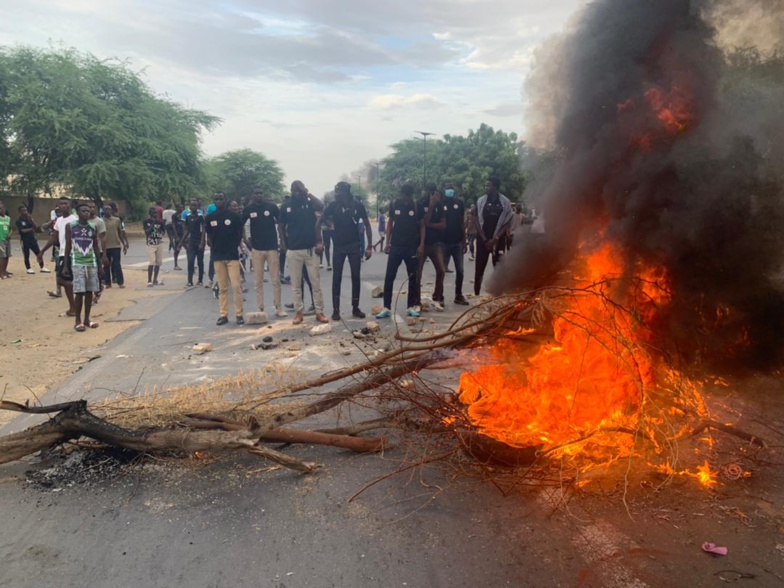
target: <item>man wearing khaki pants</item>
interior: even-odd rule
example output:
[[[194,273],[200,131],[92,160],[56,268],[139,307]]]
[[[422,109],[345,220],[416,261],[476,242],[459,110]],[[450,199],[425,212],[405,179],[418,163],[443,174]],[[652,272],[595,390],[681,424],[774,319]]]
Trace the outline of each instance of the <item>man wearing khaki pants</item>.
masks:
[[[310,194],[301,181],[294,181],[291,187],[291,197],[284,203],[280,217],[280,246],[282,251],[288,251],[287,258],[289,264],[295,311],[294,324],[302,324],[304,307],[302,290],[303,276],[303,268],[306,268],[312,287],[317,321],[323,323],[329,322],[323,311],[323,295],[320,282],[319,263],[319,253],[324,249],[320,225],[320,211],[324,209],[322,203],[314,196]]]
[[[265,312],[264,295],[264,269],[267,264],[273,288],[273,301],[277,317],[286,317],[287,313],[283,309],[281,303],[281,287],[279,267],[279,258],[277,225],[280,213],[278,206],[265,198],[263,192],[259,187],[253,190],[253,203],[243,209],[243,225],[248,221],[250,228],[250,242],[246,244],[252,249],[252,257],[255,276],[255,288],[257,305],[261,312]]]
[[[207,239],[211,249],[211,257],[213,261],[219,288],[219,299],[220,315],[216,324],[220,326],[228,323],[229,299],[229,285],[231,285],[234,301],[236,322],[239,326],[244,324],[241,280],[239,256],[239,249],[243,236],[243,223],[240,215],[227,209],[226,204],[226,196],[222,193],[216,193],[212,199],[216,206],[216,211],[207,216],[205,220]]]

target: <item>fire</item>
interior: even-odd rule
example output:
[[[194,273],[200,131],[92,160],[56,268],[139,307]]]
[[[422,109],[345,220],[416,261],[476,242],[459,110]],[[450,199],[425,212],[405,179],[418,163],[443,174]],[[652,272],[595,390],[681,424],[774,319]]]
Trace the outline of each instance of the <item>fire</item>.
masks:
[[[493,347],[493,361],[461,376],[460,399],[467,407],[468,418],[480,433],[513,446],[539,446],[552,455],[565,457],[580,456],[603,463],[633,454],[639,438],[655,439],[657,427],[661,427],[668,414],[678,410],[671,406],[664,411],[650,400],[665,381],[679,378],[652,350],[653,335],[652,326],[670,298],[664,269],[625,263],[620,250],[612,244],[606,244],[584,258],[574,289],[564,289],[564,295],[551,302],[556,316],[553,323],[554,341],[531,354],[531,348],[517,342],[503,342]]]

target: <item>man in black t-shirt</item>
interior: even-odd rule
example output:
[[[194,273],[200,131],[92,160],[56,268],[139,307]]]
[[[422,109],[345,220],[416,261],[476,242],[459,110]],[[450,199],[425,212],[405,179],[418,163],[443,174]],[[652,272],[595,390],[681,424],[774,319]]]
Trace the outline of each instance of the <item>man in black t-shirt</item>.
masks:
[[[303,313],[304,309],[302,288],[303,278],[303,270],[306,269],[312,286],[316,321],[328,324],[329,320],[323,313],[323,295],[320,282],[319,265],[319,253],[324,249],[320,225],[320,212],[323,208],[323,204],[309,192],[301,181],[294,181],[291,186],[291,198],[284,203],[280,217],[280,246],[282,251],[287,251],[287,255],[294,301],[295,318],[293,324],[301,324],[304,318]]]
[[[264,197],[263,189],[255,188],[253,194],[253,201],[243,209],[243,222],[249,222],[250,232],[250,242],[246,244],[252,249],[252,261],[255,274],[255,287],[256,299],[259,310],[264,312],[264,269],[266,261],[273,287],[273,301],[277,317],[286,317],[287,313],[283,310],[281,302],[281,286],[279,266],[278,237],[278,222],[280,214],[278,206]]]
[[[401,187],[400,197],[390,205],[386,230],[387,244],[384,251],[389,255],[387,265],[384,286],[384,309],[375,317],[379,319],[390,318],[394,283],[400,263],[405,263],[409,281],[407,298],[408,306],[407,315],[413,317],[419,317],[419,287],[417,279],[418,260],[424,253],[425,228],[423,223],[424,215],[421,209],[413,199],[414,189],[412,185],[406,184]]]
[[[216,325],[222,325],[228,323],[229,299],[229,283],[233,292],[236,321],[238,325],[244,325],[242,292],[239,257],[239,249],[244,233],[242,217],[238,214],[227,209],[226,195],[221,192],[214,195],[213,200],[216,206],[216,211],[206,217],[206,236],[211,249],[211,258],[213,262],[219,289],[219,299],[220,315]]]
[[[40,249],[35,234],[40,228],[35,222],[29,212],[26,206],[23,205],[18,207],[19,217],[15,224],[20,236],[21,243],[26,271],[29,275],[35,273],[30,264],[30,252],[32,251],[37,257],[40,252]],[[46,269],[42,259],[37,259],[41,272],[47,273],[51,270]]]
[[[430,258],[436,273],[435,286],[432,298],[434,307],[441,312],[444,308],[443,288],[445,272],[445,267],[441,243],[443,232],[446,227],[445,207],[442,195],[434,183],[428,183],[419,205],[423,212],[424,217],[425,235],[424,254],[419,258],[418,267],[418,278],[417,282],[421,289],[423,267],[426,258]]]
[[[370,259],[372,252],[372,231],[366,210],[362,203],[356,200],[351,193],[351,186],[346,182],[339,182],[335,187],[335,200],[326,207],[322,221],[331,222],[334,228],[331,236],[333,243],[334,256],[333,261],[333,276],[332,287],[333,309],[332,319],[336,321],[340,320],[340,296],[344,263],[348,259],[351,273],[352,285],[352,315],[357,318],[365,318],[366,314],[359,309],[361,256],[358,226],[361,220],[364,224],[367,240],[367,246],[364,252],[365,258]]]
[[[455,296],[454,303],[462,305],[469,305],[462,292],[462,286],[464,279],[464,255],[467,249],[465,227],[465,206],[463,200],[455,196],[454,185],[450,182],[445,183],[444,202],[446,213],[446,227],[442,236],[442,246],[446,265],[448,266],[450,259],[454,259],[454,264],[456,277],[455,282]]]
[[[189,206],[190,213],[183,219],[184,231],[177,248],[185,246],[187,259],[187,270],[188,274],[187,283],[188,287],[193,287],[193,281],[195,266],[198,263],[198,287],[203,285],[204,270],[205,228],[205,219],[199,210],[199,201],[191,198]]]
[[[499,263],[505,249],[506,235],[513,219],[513,212],[509,199],[500,193],[500,179],[492,175],[485,184],[485,193],[477,202],[477,233],[478,241],[477,246],[474,287],[474,292],[477,297],[480,293],[484,272],[488,261],[491,255],[494,267]]]
[[[148,256],[148,287],[163,285],[163,280],[159,282],[158,278],[163,259],[163,239],[165,235],[165,225],[164,221],[158,219],[158,212],[156,207],[150,207],[148,211],[149,217],[143,221],[142,225],[146,240]]]

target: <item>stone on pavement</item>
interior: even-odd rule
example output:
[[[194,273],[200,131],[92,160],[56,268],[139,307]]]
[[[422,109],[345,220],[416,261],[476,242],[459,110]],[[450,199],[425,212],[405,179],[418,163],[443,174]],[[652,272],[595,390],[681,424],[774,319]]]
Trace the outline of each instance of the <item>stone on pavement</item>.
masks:
[[[332,331],[332,327],[331,324],[321,324],[310,329],[309,335],[316,336],[328,333]]]
[[[213,350],[212,344],[208,343],[200,343],[196,344],[192,347],[192,351],[197,354],[203,354],[209,352]]]
[[[257,325],[266,324],[269,320],[266,312],[262,312],[250,312],[245,315],[245,320],[246,324],[251,325]]]
[[[373,321],[369,321],[368,323],[367,321],[366,328],[371,332],[375,332],[380,330],[380,326],[377,322]]]
[[[374,305],[371,309],[371,314],[376,315],[383,311],[383,306],[381,305]]]

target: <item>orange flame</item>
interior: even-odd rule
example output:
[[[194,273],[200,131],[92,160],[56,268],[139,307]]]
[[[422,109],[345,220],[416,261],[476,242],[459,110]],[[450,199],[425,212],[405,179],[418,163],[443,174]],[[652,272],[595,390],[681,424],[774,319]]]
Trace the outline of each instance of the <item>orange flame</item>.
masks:
[[[556,316],[553,324],[554,341],[531,354],[530,348],[521,343],[503,342],[493,347],[493,361],[461,376],[460,399],[466,406],[470,422],[483,434],[513,446],[539,446],[557,456],[583,456],[603,462],[632,454],[639,435],[652,438],[642,425],[650,391],[675,374],[649,349],[652,338],[651,324],[657,319],[659,308],[670,300],[664,269],[625,263],[619,249],[607,243],[586,258],[577,287],[553,302]]]

